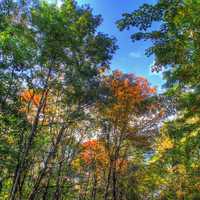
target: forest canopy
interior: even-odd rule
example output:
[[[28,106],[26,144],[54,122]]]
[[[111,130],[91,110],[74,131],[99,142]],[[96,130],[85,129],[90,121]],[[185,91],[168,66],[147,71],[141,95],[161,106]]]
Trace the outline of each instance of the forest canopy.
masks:
[[[134,32],[130,36],[133,42],[144,40],[151,41],[152,46],[146,50],[146,56],[155,56],[155,63],[150,70],[164,74],[165,83],[163,92],[158,92],[156,87],[151,85],[147,78],[131,73],[124,72],[120,69],[112,70],[111,63],[113,57],[118,48],[117,39],[107,34],[98,31],[103,19],[102,15],[95,15],[89,5],[79,6],[75,0],[65,0],[59,5],[51,4],[47,1],[26,1],[3,0],[0,4],[0,200],[152,200],[200,200],[200,194],[200,100],[200,21],[199,17],[200,5],[199,0],[157,0],[155,4],[144,4],[130,13],[119,13],[119,19],[116,23],[119,32],[128,29]],[[159,28],[155,30],[153,24],[159,23]]]

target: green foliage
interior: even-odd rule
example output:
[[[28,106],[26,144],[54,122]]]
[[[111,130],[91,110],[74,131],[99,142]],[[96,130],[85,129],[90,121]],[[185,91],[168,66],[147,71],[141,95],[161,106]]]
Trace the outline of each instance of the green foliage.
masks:
[[[80,129],[79,124],[87,122],[89,115],[84,111],[85,107],[91,106],[98,97],[98,89],[100,84],[101,78],[98,72],[99,67],[103,66],[108,67],[112,54],[116,51],[115,39],[105,34],[96,32],[97,27],[100,25],[102,20],[100,16],[94,16],[90,7],[78,7],[74,1],[67,0],[59,7],[45,3],[37,3],[26,1],[19,3],[13,1],[7,0],[0,3],[0,86],[0,148],[1,160],[0,164],[1,170],[0,174],[2,178],[0,181],[1,187],[0,195],[4,199],[28,199],[53,197],[57,195],[57,188],[63,189],[62,195],[66,194],[66,198],[74,199],[72,184],[73,177],[69,173],[69,177],[65,180],[66,172],[70,171],[70,164],[77,153],[78,147],[82,139],[79,133]],[[87,129],[87,126],[83,127],[83,129]],[[62,172],[62,176],[57,175]]]
[[[61,6],[50,4],[46,1],[19,1],[5,0],[0,3],[0,180],[0,200],[37,199],[44,199],[116,200],[163,199],[192,200],[199,199],[200,189],[200,161],[200,125],[200,89],[199,85],[200,77],[199,65],[200,43],[200,22],[199,18],[200,2],[196,0],[160,0],[153,5],[145,4],[135,11],[123,14],[123,18],[116,23],[121,30],[137,27],[139,32],[134,33],[131,37],[133,41],[142,40],[152,40],[152,46],[145,53],[149,55],[155,54],[155,64],[151,71],[163,71],[165,82],[166,93],[156,96],[156,89],[151,87],[146,79],[130,74],[125,74],[117,70],[112,73],[106,71],[109,67],[110,61],[117,48],[115,39],[103,33],[98,33],[97,29],[102,21],[101,16],[93,14],[91,8],[87,6],[79,7],[74,0],[64,0]],[[152,29],[154,23],[160,25],[157,30]],[[171,114],[173,118],[169,121]]]
[[[153,194],[160,193],[158,199],[197,199],[200,192],[199,187],[199,144],[200,140],[199,135],[199,76],[200,73],[199,68],[199,32],[200,22],[197,14],[200,9],[200,1],[164,1],[160,0],[154,5],[144,5],[137,10],[130,14],[125,14],[122,19],[118,23],[118,27],[122,30],[133,26],[138,28],[141,32],[134,33],[132,36],[133,41],[143,39],[153,41],[153,46],[146,50],[147,55],[155,54],[155,66],[151,69],[154,71],[160,71],[164,69],[164,76],[166,80],[165,87],[168,89],[165,95],[169,96],[175,100],[177,113],[176,114],[175,120],[167,122],[163,126],[165,139],[159,142],[160,135],[155,148],[155,154],[150,161],[152,163],[149,169],[150,177],[154,176],[162,181],[157,184],[153,183],[152,188]],[[160,28],[157,30],[150,29],[154,22],[159,22]],[[164,149],[167,143],[170,149]],[[171,145],[168,144],[170,140]]]

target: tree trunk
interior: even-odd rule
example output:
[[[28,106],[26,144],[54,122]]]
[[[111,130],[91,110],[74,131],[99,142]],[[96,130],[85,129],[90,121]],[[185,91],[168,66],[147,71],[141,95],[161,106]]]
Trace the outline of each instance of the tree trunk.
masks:
[[[41,170],[35,184],[34,185],[31,193],[29,197],[29,200],[34,200],[36,196],[37,192],[41,182],[45,175],[46,171],[48,167],[49,162],[56,152],[58,144],[59,144],[62,138],[64,132],[66,128],[66,127],[67,126],[63,125],[59,132],[58,136],[57,136],[55,144],[50,147],[50,150],[48,154],[45,162],[44,165],[43,169]]]
[[[56,185],[56,189],[54,194],[52,200],[60,200],[61,198],[61,181],[62,179],[61,174],[63,166],[65,155],[65,149],[67,149],[63,146],[62,145],[62,150],[61,161],[59,162],[59,166],[57,178]]]
[[[105,189],[104,200],[108,200],[109,192],[110,182],[112,170],[112,161],[110,161],[109,172],[108,173],[106,187]]]
[[[92,191],[91,200],[96,200],[97,184],[97,176],[95,172],[94,174],[94,178],[93,176],[94,179]]]
[[[46,100],[48,92],[48,81],[51,73],[51,69],[49,69],[48,75],[46,80],[46,84],[43,91],[42,96],[40,100],[36,115],[33,123],[31,132],[28,139],[28,142],[25,148],[24,154],[23,154],[18,166],[17,167],[15,175],[15,180],[14,178],[13,183],[10,195],[10,200],[15,200],[15,198],[18,188],[19,181],[21,177],[22,171],[23,173],[24,168],[26,165],[27,160],[26,160],[33,142],[34,138],[36,134],[37,129],[39,121],[39,117],[42,110],[46,102]]]
[[[117,200],[117,196],[116,185],[117,181],[116,172],[116,165],[113,169],[112,178],[112,184],[113,182],[112,191],[113,200]]]

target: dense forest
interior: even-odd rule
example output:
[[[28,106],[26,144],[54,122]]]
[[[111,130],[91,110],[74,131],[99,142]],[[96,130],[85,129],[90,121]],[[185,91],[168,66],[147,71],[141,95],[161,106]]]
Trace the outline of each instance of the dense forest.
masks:
[[[88,6],[79,6],[74,0],[65,0],[59,5],[51,4],[47,1],[31,0],[16,1],[12,0],[2,0],[0,4],[0,200],[158,200],[200,200],[200,20],[200,0],[157,0],[155,4],[145,4],[130,13],[118,13],[121,18],[116,22],[119,32],[131,29],[133,33],[130,37],[133,42],[143,40],[151,41],[152,46],[146,50],[146,56],[155,56],[155,62],[151,69],[154,73],[162,73],[165,80],[163,93],[157,91],[146,79],[135,74],[125,73],[121,70],[111,70],[110,65],[113,56],[118,48],[117,39],[106,34],[97,31],[102,22],[102,16],[93,14],[92,9]],[[155,23],[159,24],[159,29],[152,29]]]

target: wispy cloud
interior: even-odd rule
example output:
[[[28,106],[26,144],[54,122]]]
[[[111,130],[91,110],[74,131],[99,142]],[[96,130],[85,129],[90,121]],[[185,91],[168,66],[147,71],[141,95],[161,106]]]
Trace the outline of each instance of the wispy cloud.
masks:
[[[139,52],[130,52],[129,55],[130,57],[135,58],[139,58],[144,57],[142,56],[144,55]]]

